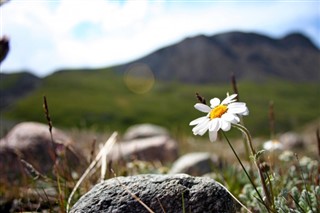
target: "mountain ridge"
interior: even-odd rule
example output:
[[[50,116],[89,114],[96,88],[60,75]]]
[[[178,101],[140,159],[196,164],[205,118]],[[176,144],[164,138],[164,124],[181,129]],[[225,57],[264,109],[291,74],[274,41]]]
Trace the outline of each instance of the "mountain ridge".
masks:
[[[129,68],[136,64],[145,64],[151,69],[158,80],[169,81],[178,81],[188,83],[204,83],[229,82],[231,74],[235,74],[238,80],[244,80],[263,81],[270,78],[298,82],[315,82],[320,81],[320,50],[309,38],[302,34],[297,32],[293,32],[280,38],[273,38],[263,34],[252,32],[231,31],[210,36],[200,35],[186,38],[177,43],[160,48],[140,58],[122,64],[89,69],[85,68],[74,69],[68,68],[57,70],[45,77],[38,77],[42,79],[59,72],[82,70],[92,71],[104,69],[113,69],[120,74],[124,74]]]
[[[135,64],[145,64],[150,67],[157,79],[167,81],[175,80],[188,83],[205,83],[228,82],[232,73],[235,73],[237,79],[242,80],[264,81],[270,78],[278,78],[295,82],[320,81],[320,74],[318,70],[320,67],[320,51],[307,37],[299,33],[291,33],[279,39],[272,38],[258,33],[247,33],[235,31],[210,36],[200,35],[185,39],[175,44],[161,48],[141,58],[125,64],[114,67],[118,72],[123,73]]]

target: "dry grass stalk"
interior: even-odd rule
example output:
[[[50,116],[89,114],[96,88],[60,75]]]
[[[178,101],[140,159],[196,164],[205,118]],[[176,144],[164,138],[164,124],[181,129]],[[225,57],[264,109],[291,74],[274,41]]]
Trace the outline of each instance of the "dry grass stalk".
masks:
[[[43,96],[43,107],[45,115],[49,128],[50,135],[51,139],[51,147],[53,151],[53,154],[50,153],[52,152],[49,152],[54,163],[55,162],[56,164],[57,155],[55,149],[53,137],[52,131],[53,127],[51,118],[49,113],[49,109],[47,101],[46,96]]]
[[[80,178],[73,189],[68,199],[67,203],[66,212],[69,212],[71,200],[74,194],[80,185],[86,177],[99,161],[101,159],[104,152],[107,153],[104,155],[106,155],[110,152],[112,147],[116,141],[117,133],[118,132],[114,132],[109,138],[104,145],[94,160],[89,166]]]
[[[161,208],[161,210],[164,212],[162,213],[166,213],[166,212],[161,202],[157,196],[157,199]]]
[[[49,108],[47,102],[46,96],[43,96],[43,107],[45,114],[47,122],[48,122],[49,130],[51,137],[53,143],[52,131],[52,127],[53,128],[51,117],[50,119]]]
[[[101,182],[103,182],[105,178],[107,167],[107,151],[105,147],[102,147],[101,152],[102,153],[101,156],[101,177],[100,175]]]
[[[38,180],[36,179],[42,178],[42,179],[47,181],[51,181],[48,177],[42,174],[29,163],[26,161],[22,159],[20,161],[27,172],[27,174],[29,174],[32,178],[34,180]]]
[[[240,204],[240,206],[244,208],[247,212],[252,213],[249,209],[236,198],[225,186],[217,181],[216,182],[216,183],[226,190],[231,197],[239,204]]]
[[[113,171],[112,168],[111,170],[115,177],[117,181],[120,185],[120,186],[124,188],[124,190],[128,193],[138,202],[144,207],[145,207],[146,210],[151,213],[156,213],[146,205],[141,199],[131,192],[129,188],[122,184],[118,179],[116,175]]]

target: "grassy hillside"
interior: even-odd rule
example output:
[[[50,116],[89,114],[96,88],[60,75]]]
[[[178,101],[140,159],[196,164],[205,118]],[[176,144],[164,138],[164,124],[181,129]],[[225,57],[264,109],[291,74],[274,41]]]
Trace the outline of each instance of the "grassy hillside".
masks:
[[[3,112],[3,118],[18,121],[35,121],[46,122],[42,108],[43,96],[47,97],[50,112],[54,126],[69,128],[73,127],[82,128],[88,128],[101,131],[123,131],[132,124],[148,122],[165,126],[171,131],[191,134],[191,129],[188,125],[190,121],[203,115],[192,107],[196,102],[195,91],[209,99],[216,96],[224,99],[226,91],[232,93],[231,85],[220,84],[206,85],[189,85],[177,83],[167,83],[156,81],[150,92],[143,94],[136,94],[127,88],[122,77],[109,70],[59,72],[45,78],[40,87],[31,94],[20,101],[13,107]],[[303,84],[274,81],[256,84],[248,82],[239,82],[238,87],[241,100],[247,102],[251,114],[245,120],[246,125],[255,136],[269,134],[268,115],[268,107],[270,100],[274,101],[276,116],[276,131],[281,132],[299,128],[304,124],[320,116],[319,109],[320,101],[319,96],[320,86],[316,84]]]

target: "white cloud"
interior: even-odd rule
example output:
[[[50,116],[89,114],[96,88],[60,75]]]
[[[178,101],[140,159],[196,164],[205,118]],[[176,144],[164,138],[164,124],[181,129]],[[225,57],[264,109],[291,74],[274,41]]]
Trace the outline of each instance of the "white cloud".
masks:
[[[188,36],[193,36],[201,33],[209,35],[226,31],[239,30],[262,32],[274,36],[282,36],[293,30],[299,30],[308,34],[320,45],[320,28],[319,24],[320,16],[317,2],[306,3],[290,1],[284,2],[252,2],[248,3],[224,2],[181,2],[149,1],[145,0],[120,2],[102,0],[80,1],[69,0],[59,1],[33,1],[13,0],[1,7],[1,35],[8,35],[11,40],[11,51],[0,69],[9,71],[14,70],[27,69],[41,76],[45,75],[60,68],[89,67],[99,67],[112,65],[129,61],[147,54],[166,45],[172,44]]]

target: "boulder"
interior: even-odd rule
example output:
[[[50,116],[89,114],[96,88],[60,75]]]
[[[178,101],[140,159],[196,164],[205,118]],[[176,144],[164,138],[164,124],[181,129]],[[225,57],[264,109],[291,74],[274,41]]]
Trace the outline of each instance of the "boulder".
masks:
[[[0,140],[0,170],[2,174],[0,178],[0,181],[7,181],[12,182],[21,179],[25,174],[26,169],[25,165],[21,164],[21,158],[39,172],[44,175],[51,175],[53,171],[53,165],[58,161],[58,165],[57,169],[68,171],[75,171],[82,172],[81,165],[85,164],[84,160],[78,158],[82,155],[77,150],[77,153],[70,144],[72,140],[60,130],[53,128],[52,133],[52,140],[49,130],[48,125],[34,122],[25,122],[18,124],[12,128],[5,137]]]
[[[123,137],[124,142],[125,141],[129,141],[135,139],[144,138],[162,135],[169,135],[168,131],[164,128],[160,126],[146,123],[147,124],[140,124],[134,125],[128,128]]]
[[[95,186],[88,192],[79,199],[71,209],[70,213],[91,213],[95,212],[130,213],[145,213],[150,212],[131,195],[133,194],[139,198],[144,204],[155,212],[179,213],[184,212],[203,213],[208,212],[231,213],[236,212],[236,206],[235,202],[226,190],[212,179],[207,177],[193,177],[185,174],[167,175],[160,175],[149,174],[124,177],[119,177],[107,180]]]
[[[159,136],[155,136],[146,138],[142,138],[123,142],[116,143],[113,147],[112,151],[110,153],[109,159],[115,162],[128,161],[135,159],[139,160],[152,162],[156,161],[165,162],[171,162],[175,160],[178,155],[178,151],[177,142],[170,137],[165,135],[161,135]]]
[[[195,176],[199,176],[212,172],[213,167],[218,167],[220,166],[220,162],[219,157],[213,154],[206,152],[200,152],[196,153],[189,153],[182,156],[173,163],[172,167],[169,172],[171,174],[184,173]]]

